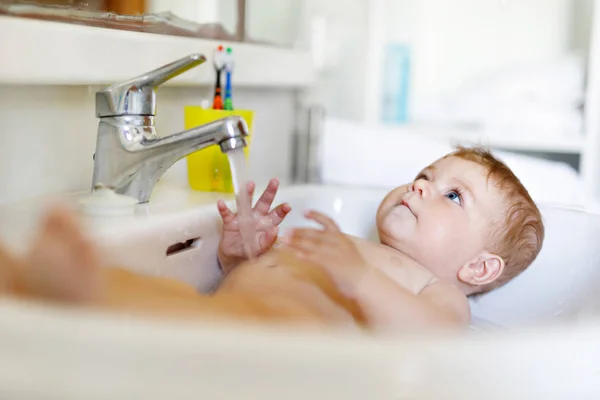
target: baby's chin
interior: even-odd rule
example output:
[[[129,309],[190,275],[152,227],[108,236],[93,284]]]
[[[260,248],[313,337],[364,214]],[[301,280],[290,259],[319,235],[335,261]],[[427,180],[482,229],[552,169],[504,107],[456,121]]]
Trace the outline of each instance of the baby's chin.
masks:
[[[415,235],[414,226],[414,217],[408,210],[400,212],[411,214],[404,216],[388,215],[378,223],[377,229],[380,238],[386,238],[386,241],[396,243],[401,243],[411,239]]]

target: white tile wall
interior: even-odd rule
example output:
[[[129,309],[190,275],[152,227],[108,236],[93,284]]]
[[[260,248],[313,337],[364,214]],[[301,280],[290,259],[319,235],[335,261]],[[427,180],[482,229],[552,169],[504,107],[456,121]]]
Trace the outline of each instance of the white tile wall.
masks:
[[[0,86],[0,204],[66,191],[88,190],[91,184],[97,125],[95,114],[94,92],[100,88],[83,86]],[[255,110],[254,136],[250,162],[250,172],[253,178],[261,181],[275,176],[285,183],[290,180],[291,136],[294,126],[294,105],[295,93],[291,90],[237,89],[234,93],[235,107]],[[166,87],[159,89],[157,126],[162,135],[175,132],[183,129],[183,105],[199,104],[203,98],[210,97],[210,88],[187,88]],[[163,178],[186,183],[186,171],[185,160],[181,160]]]

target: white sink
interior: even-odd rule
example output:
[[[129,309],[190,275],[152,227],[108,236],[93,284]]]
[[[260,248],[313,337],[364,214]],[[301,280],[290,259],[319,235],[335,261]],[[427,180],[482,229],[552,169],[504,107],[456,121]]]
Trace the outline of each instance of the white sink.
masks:
[[[202,292],[210,292],[221,279],[216,259],[221,223],[216,207],[217,200],[222,196],[233,207],[233,196],[213,193],[194,192],[184,188],[159,184],[148,205],[138,205],[135,216],[107,218],[85,217],[87,226],[112,262],[142,273],[179,279],[192,285]],[[471,301],[474,318],[507,327],[521,326],[546,321],[554,321],[578,315],[595,307],[593,294],[600,286],[600,263],[597,253],[596,241],[600,234],[600,216],[551,206],[541,206],[546,226],[546,239],[540,256],[528,270],[505,286]],[[281,188],[273,205],[285,201],[291,204],[293,210],[281,226],[284,231],[292,226],[313,225],[302,216],[307,208],[317,209],[333,217],[346,233],[377,240],[375,229],[375,212],[386,190],[337,186],[297,185]],[[0,208],[0,236],[15,249],[22,250],[28,244],[43,203],[32,202]],[[166,254],[179,243],[182,250]],[[78,196],[68,196],[69,201]]]
[[[158,184],[150,203],[136,206],[135,215],[114,217],[99,217],[82,215],[82,221],[88,232],[102,248],[107,261],[143,273],[158,276],[172,277],[190,283],[203,292],[210,291],[215,283],[221,278],[216,261],[216,250],[219,238],[220,222],[216,207],[217,199],[222,198],[233,204],[232,195],[198,192],[175,186]],[[82,196],[88,196],[87,192],[59,196],[55,199],[39,199],[17,204],[11,204],[0,207],[0,241],[19,254],[26,250],[39,223],[39,218],[52,201],[61,201],[74,207]],[[167,255],[167,250],[178,243],[185,243],[186,249]]]
[[[527,332],[505,332],[501,335],[412,337],[406,336],[377,340],[355,336],[310,334],[293,330],[241,329],[211,322],[189,321],[183,324],[152,320],[129,319],[65,309],[28,308],[3,301],[0,305],[0,386],[5,393],[30,394],[32,380],[38,393],[59,398],[81,398],[93,393],[99,398],[164,398],[167,391],[179,398],[195,398],[199,394],[238,397],[251,393],[264,399],[286,397],[306,398],[317,393],[328,393],[341,398],[484,398],[492,393],[498,398],[577,397],[598,397],[597,365],[600,349],[596,343],[600,327],[597,323],[552,328],[544,327]],[[176,277],[208,292],[220,278],[216,270],[215,255],[219,231],[219,219],[215,204],[219,196],[159,185],[149,205],[139,206],[135,216],[106,219],[85,218],[90,231],[115,260],[144,273]],[[523,275],[507,286],[473,303],[474,314],[506,326],[553,317],[557,309],[577,310],[584,292],[597,287],[599,272],[595,242],[600,232],[599,216],[544,206],[548,238],[539,260]],[[315,208],[332,216],[347,233],[374,238],[374,211],[385,192],[361,188],[305,185],[282,188],[275,202],[289,201],[294,209],[282,228],[308,224],[301,215],[305,208]],[[0,208],[0,236],[16,250],[25,249],[44,203],[31,202]],[[202,239],[188,250],[168,257],[165,253],[170,245],[197,237]],[[489,371],[494,371],[494,379],[489,379]]]

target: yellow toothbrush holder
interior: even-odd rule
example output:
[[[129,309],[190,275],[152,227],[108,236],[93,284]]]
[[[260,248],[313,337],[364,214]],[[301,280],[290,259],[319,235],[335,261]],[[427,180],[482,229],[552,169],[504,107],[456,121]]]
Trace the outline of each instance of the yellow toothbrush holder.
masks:
[[[189,185],[193,190],[214,192],[233,193],[234,189],[229,162],[227,155],[223,153],[218,145],[213,145],[197,151],[187,156],[188,178]],[[230,116],[239,116],[243,118],[248,125],[249,135],[246,139],[248,144],[244,149],[245,156],[248,158],[251,138],[253,129],[253,111],[247,110],[220,110],[208,109],[197,106],[184,106],[184,129],[189,129],[215,121]]]

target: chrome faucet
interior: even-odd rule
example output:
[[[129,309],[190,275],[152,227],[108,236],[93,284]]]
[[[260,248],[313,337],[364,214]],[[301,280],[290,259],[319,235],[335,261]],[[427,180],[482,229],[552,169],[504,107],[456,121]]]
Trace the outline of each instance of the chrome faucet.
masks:
[[[248,134],[247,124],[241,117],[231,116],[181,132],[162,137],[157,134],[155,126],[156,102],[156,90],[158,86],[170,79],[206,61],[202,54],[192,54],[186,57],[124,82],[113,85],[96,93],[96,115],[99,119],[94,166],[92,190],[101,187],[112,188],[115,192],[136,198],[141,204],[148,201],[155,185],[166,170],[178,160],[193,152],[211,145],[219,145],[223,152],[245,147]]]

